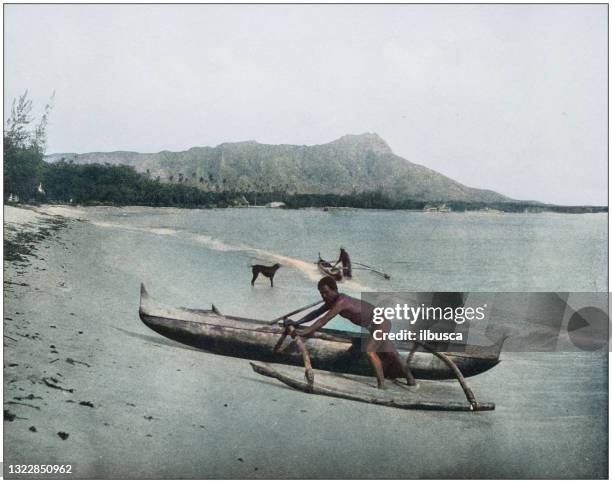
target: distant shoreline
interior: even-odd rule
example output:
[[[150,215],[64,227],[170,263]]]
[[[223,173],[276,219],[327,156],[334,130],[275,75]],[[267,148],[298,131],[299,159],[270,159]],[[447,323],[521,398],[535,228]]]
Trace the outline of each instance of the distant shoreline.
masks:
[[[340,207],[359,209],[407,210],[437,213],[482,211],[490,213],[531,213],[548,212],[580,214],[585,213],[604,213],[608,211],[608,206],[567,206],[548,204],[531,200],[494,199],[448,190],[435,194],[424,191],[413,192],[386,189],[382,183],[378,187],[359,191],[354,187],[349,193],[339,185],[321,189],[339,192],[322,192],[314,188],[315,193],[304,193],[285,184],[266,183],[260,186],[235,186],[223,179],[219,183],[206,187],[202,176],[199,184],[195,171],[189,180],[179,175],[179,183],[169,183],[161,181],[158,175],[154,180],[151,175],[137,172],[133,167],[124,165],[74,164],[63,162],[48,164],[43,161],[37,161],[29,172],[21,166],[13,166],[9,171],[15,175],[11,182],[5,178],[4,203],[44,203],[89,206],[101,205],[110,206],[140,206],[194,208],[218,208],[256,206],[293,209],[307,208],[336,209]]]
[[[193,204],[180,204],[158,205],[131,203],[126,204],[94,202],[74,203],[66,203],[61,201],[45,203],[31,203],[9,202],[5,201],[4,206],[12,206],[20,208],[31,206],[65,206],[70,208],[103,206],[120,208],[134,206],[156,208],[211,209],[239,208],[278,209],[316,209],[324,211],[359,210],[404,211],[426,213],[434,215],[458,213],[513,214],[536,214],[541,213],[582,214],[608,213],[608,206],[571,206],[518,203],[496,203],[452,202],[440,203],[414,202],[410,201],[405,203],[418,203],[424,207],[404,207],[402,202],[398,202],[398,206],[372,206],[333,205],[292,203],[280,202],[282,206],[254,205],[242,202],[246,199],[241,195],[241,199],[228,197],[222,203],[201,205]],[[304,195],[311,199],[319,195]],[[327,195],[320,195],[322,199]]]

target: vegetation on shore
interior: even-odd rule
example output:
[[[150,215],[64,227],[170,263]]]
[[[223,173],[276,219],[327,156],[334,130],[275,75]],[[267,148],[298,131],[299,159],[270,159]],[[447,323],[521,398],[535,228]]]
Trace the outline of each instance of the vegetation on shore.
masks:
[[[607,212],[607,207],[575,206],[560,206],[511,201],[469,201],[400,199],[390,196],[381,188],[345,194],[303,194],[270,188],[258,191],[233,189],[205,190],[190,185],[163,182],[147,173],[139,173],[131,166],[105,164],[77,164],[73,162],[61,161],[50,163],[44,161],[47,119],[51,108],[51,102],[46,106],[38,124],[32,128],[32,103],[27,99],[27,92],[13,102],[12,110],[4,131],[4,203],[16,198],[23,202],[122,205],[164,206],[197,208],[260,205],[276,201],[283,202],[287,208],[326,207],[345,207],[375,209],[423,210],[429,207],[443,204],[452,211],[493,210],[505,212],[546,211],[573,213]]]
[[[176,184],[170,184],[150,179],[127,166],[79,165],[63,162],[49,164],[41,162],[37,178],[44,188],[44,193],[36,191],[33,200],[40,202],[84,204],[133,205],[197,208],[261,205],[275,201],[283,202],[287,208],[330,207],[344,207],[372,209],[422,210],[433,203],[416,200],[395,200],[378,190],[343,195],[331,194],[291,194],[284,191],[250,192],[222,191],[218,192],[204,191],[197,188]],[[496,210],[505,212],[546,211],[578,213],[607,211],[607,207],[570,207],[512,202],[491,203],[451,201],[444,204],[453,211]]]

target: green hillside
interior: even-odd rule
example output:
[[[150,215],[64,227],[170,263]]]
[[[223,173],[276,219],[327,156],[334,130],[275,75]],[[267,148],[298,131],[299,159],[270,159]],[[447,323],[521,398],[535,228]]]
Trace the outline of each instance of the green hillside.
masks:
[[[260,144],[254,141],[227,143],[214,147],[195,147],[183,152],[164,151],[152,154],[128,152],[88,153],[84,154],[62,153],[46,156],[46,161],[53,162],[62,159],[79,164],[104,164],[133,166],[137,171],[164,182],[176,183],[197,187],[205,191],[263,192],[278,191],[301,194],[345,194],[381,189],[387,195],[395,199],[434,201],[502,202],[511,199],[492,191],[467,187],[435,171],[397,156],[379,135],[369,134],[347,135],[327,144],[310,146]]]

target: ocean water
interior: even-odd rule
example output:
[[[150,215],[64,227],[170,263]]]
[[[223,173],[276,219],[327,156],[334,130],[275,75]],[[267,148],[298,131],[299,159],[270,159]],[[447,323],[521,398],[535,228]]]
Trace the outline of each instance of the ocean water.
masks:
[[[338,209],[326,212],[321,210],[235,209],[199,210],[98,207],[87,209],[87,218],[101,228],[111,228],[116,233],[111,244],[106,243],[103,255],[114,259],[118,267],[140,275],[153,295],[175,305],[206,307],[213,303],[226,312],[235,315],[271,318],[318,299],[316,282],[321,276],[315,265],[319,251],[325,259],[336,259],[341,245],[347,249],[354,261],[376,267],[392,276],[389,280],[371,272],[355,267],[353,280],[342,285],[342,292],[357,296],[364,291],[444,291],[515,292],[550,291],[607,292],[607,215],[450,213]],[[276,276],[274,289],[262,275],[251,288],[251,263],[282,264]]]

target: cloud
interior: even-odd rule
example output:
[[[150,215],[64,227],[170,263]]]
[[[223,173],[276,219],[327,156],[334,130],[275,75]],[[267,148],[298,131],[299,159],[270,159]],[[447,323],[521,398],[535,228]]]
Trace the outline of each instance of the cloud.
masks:
[[[606,203],[607,10],[602,5],[33,5],[8,5],[5,10],[5,106],[27,88],[40,108],[54,89],[57,94],[49,128],[50,151],[136,150],[146,152],[249,139],[272,143],[321,144],[347,133],[378,132],[398,154],[474,186],[492,188],[512,196],[558,202]]]

